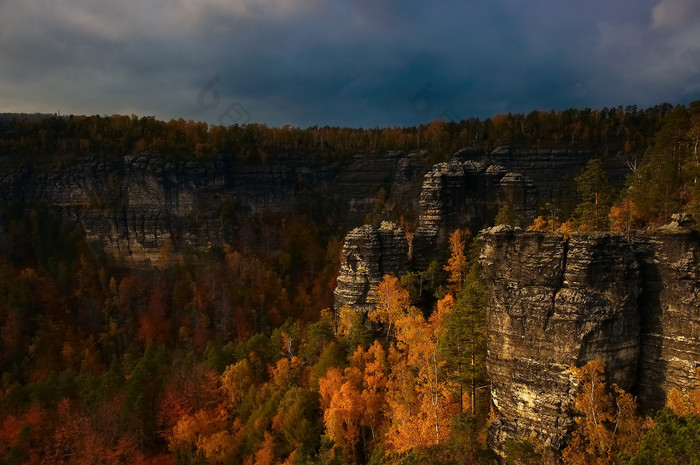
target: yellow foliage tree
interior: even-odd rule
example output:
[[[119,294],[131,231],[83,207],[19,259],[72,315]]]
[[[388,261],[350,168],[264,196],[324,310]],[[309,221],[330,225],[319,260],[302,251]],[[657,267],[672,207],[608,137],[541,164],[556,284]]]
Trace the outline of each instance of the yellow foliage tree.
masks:
[[[684,416],[693,414],[700,415],[700,367],[696,371],[696,383],[699,387],[688,392],[677,389],[672,389],[668,396],[666,406],[679,416]]]
[[[444,268],[449,274],[448,278],[449,290],[456,293],[462,285],[466,271],[467,260],[465,254],[465,235],[461,229],[456,229],[450,236],[449,240],[450,256],[448,263]]]
[[[228,366],[221,377],[221,385],[222,389],[228,396],[233,407],[237,406],[254,383],[254,375],[251,366],[247,359],[245,359]]]
[[[345,304],[340,309],[338,313],[338,321],[336,331],[336,335],[340,337],[347,337],[350,333],[353,327],[361,322],[361,315],[347,304]]]
[[[547,220],[541,215],[534,220],[534,221],[532,225],[528,227],[528,230],[535,231],[546,231],[547,229]]]
[[[211,409],[209,410],[201,410],[194,414],[183,417],[175,426],[169,440],[169,449],[181,455],[188,455],[199,454],[207,459],[211,463],[229,463],[239,451],[245,434],[245,427],[237,417],[231,424],[225,409]]]
[[[613,385],[614,396],[609,392],[605,382],[604,365],[601,361],[595,360],[580,368],[571,367],[572,374],[579,380],[579,391],[574,402],[574,408],[580,415],[576,420],[577,427],[573,434],[571,442],[562,452],[562,457],[566,465],[611,465],[617,462],[621,454],[631,456],[635,453],[642,436],[652,425],[651,420],[637,415],[637,407],[635,398],[617,386]]]
[[[573,220],[569,220],[560,225],[557,231],[560,233],[566,238],[570,237],[572,233],[576,232],[576,228],[575,224]]]
[[[382,429],[385,419],[385,401],[387,385],[387,356],[380,343],[376,341],[367,351],[359,347],[350,359],[350,366],[345,369],[343,374],[338,368],[331,368],[324,377],[319,380],[319,392],[321,396],[321,406],[324,411],[324,423],[327,435],[355,461],[365,454],[363,449],[369,435],[369,441],[376,440],[378,431]]]
[[[276,460],[275,448],[275,444],[274,437],[266,431],[264,434],[264,440],[262,445],[260,449],[255,453],[254,458],[255,460],[253,465],[274,465]]]
[[[638,226],[643,218],[642,212],[636,203],[628,197],[626,197],[619,206],[612,206],[609,215],[610,228],[611,232],[618,234],[624,234],[629,237],[631,230]]]
[[[388,340],[397,321],[407,315],[409,311],[410,301],[409,292],[401,286],[398,278],[389,275],[385,275],[377,290],[377,304],[375,309],[370,315],[370,319],[375,322],[380,322],[386,326],[386,335]]]
[[[419,314],[408,316],[397,322],[397,346],[390,351],[390,363],[392,374],[388,397],[390,424],[386,437],[387,442],[396,452],[401,453],[416,447],[427,447],[444,442],[449,436],[449,426],[452,417],[459,412],[459,400],[453,398],[444,374],[444,361],[439,356],[439,343],[445,315],[453,307],[445,303],[439,307],[427,321]]]

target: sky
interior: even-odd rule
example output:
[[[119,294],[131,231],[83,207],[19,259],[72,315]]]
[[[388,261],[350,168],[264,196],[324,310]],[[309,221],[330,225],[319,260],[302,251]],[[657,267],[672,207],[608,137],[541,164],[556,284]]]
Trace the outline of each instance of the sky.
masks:
[[[0,0],[0,112],[151,115],[164,120],[183,118],[217,124],[265,123],[269,125],[378,127],[415,125],[436,119],[459,120],[474,116],[484,118],[500,113],[573,108],[638,105],[641,109],[665,102],[686,104],[700,98],[700,0],[443,0],[434,2],[403,0]]]

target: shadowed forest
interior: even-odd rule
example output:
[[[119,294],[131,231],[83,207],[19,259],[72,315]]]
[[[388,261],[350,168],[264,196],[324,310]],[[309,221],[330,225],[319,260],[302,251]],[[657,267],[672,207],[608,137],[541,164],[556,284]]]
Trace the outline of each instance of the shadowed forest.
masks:
[[[252,229],[268,242],[220,244],[207,253],[162,249],[164,267],[129,266],[91,245],[79,225],[54,217],[45,205],[0,201],[0,464],[122,464],[338,464],[491,463],[485,432],[492,415],[486,359],[485,291],[479,274],[477,231],[455,230],[450,237],[447,260],[403,276],[385,276],[378,290],[378,304],[370,314],[357,313],[348,307],[333,310],[333,292],[342,254],[342,238],[322,233],[322,226],[304,215],[250,220]],[[575,178],[579,204],[569,214],[545,204],[530,228],[569,235],[577,231],[608,231],[619,234],[665,225],[675,212],[700,216],[700,101],[686,106],[661,105],[641,111],[637,107],[498,115],[486,120],[438,121],[412,128],[351,129],[334,127],[272,128],[258,124],[222,127],[182,120],[163,122],[150,117],[109,116],[31,117],[5,115],[0,121],[0,158],[2,165],[51,170],[85,156],[106,159],[147,152],[166,159],[203,160],[226,152],[247,163],[266,163],[269,154],[291,152],[341,158],[360,152],[423,150],[426,165],[445,160],[464,146],[490,150],[506,145],[519,148],[565,147],[589,150],[596,155]],[[575,407],[580,414],[573,437],[563,456],[565,464],[603,464],[692,463],[700,454],[700,390],[672,393],[665,408],[654,419],[639,416],[633,396],[605,382],[603,365],[594,361],[576,371],[581,381]],[[524,439],[507,445],[508,463],[540,464],[541,445]],[[624,185],[611,184],[601,159],[614,155],[623,157],[629,172]],[[513,223],[508,206],[499,211],[494,224]]]

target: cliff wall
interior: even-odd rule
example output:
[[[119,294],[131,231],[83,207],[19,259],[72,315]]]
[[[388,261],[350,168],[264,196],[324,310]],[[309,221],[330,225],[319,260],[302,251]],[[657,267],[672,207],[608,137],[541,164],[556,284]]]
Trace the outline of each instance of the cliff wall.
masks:
[[[241,225],[245,220],[260,214],[278,218],[285,214],[306,214],[333,232],[346,230],[349,225],[361,223],[366,214],[374,210],[378,193],[383,189],[391,198],[390,209],[416,211],[421,178],[425,171],[418,152],[406,153],[390,152],[358,155],[340,160],[296,154],[271,155],[265,162],[241,162],[227,155],[208,160],[169,160],[165,157],[145,154],[106,161],[90,158],[71,161],[67,167],[57,161],[56,166],[3,166],[0,175],[0,191],[6,203],[38,202],[46,204],[58,215],[81,224],[88,238],[109,252],[137,261],[157,261],[159,249],[165,245],[203,249],[228,243],[242,234]]]
[[[414,240],[413,258],[416,269],[425,269],[432,260],[442,257],[445,253],[449,236],[455,229],[467,226],[473,233],[492,223],[501,206],[508,205],[512,210],[514,222],[523,225],[530,224],[537,214],[538,193],[530,179],[518,173],[508,172],[503,166],[470,161],[462,162],[454,160],[437,164],[425,175],[420,195],[420,214]]]
[[[641,350],[638,385],[636,391],[640,405],[645,411],[652,412],[662,407],[671,389],[691,390],[697,388],[696,370],[700,365],[700,238],[696,233],[680,228],[671,228],[670,230],[635,237],[632,243],[641,269],[644,283],[639,309],[641,317]]]
[[[376,152],[338,159],[322,154],[279,153],[269,155],[265,161],[241,161],[228,154],[204,160],[175,158],[146,153],[127,156],[121,159],[103,159],[98,155],[76,159],[57,155],[31,161],[18,161],[9,157],[0,158],[0,194],[6,203],[39,202],[47,204],[61,217],[80,222],[88,237],[109,252],[138,261],[156,259],[162,246],[205,248],[230,242],[246,232],[241,230],[242,218],[266,214],[275,217],[291,213],[306,213],[332,233],[344,231],[363,222],[368,213],[377,212],[377,199],[383,195],[389,199],[379,213],[397,218],[403,213],[422,216],[416,236],[417,264],[424,266],[437,256],[450,231],[466,225],[474,232],[491,222],[500,205],[511,204],[518,220],[527,224],[537,213],[538,199],[547,200],[574,195],[572,178],[591,156],[588,152],[557,150],[516,151],[502,148],[488,154],[475,150],[464,150],[457,153],[451,162],[439,164],[430,169],[424,167],[424,154],[417,152]]]
[[[574,425],[571,406],[577,381],[571,377],[568,368],[595,359],[605,362],[608,381],[638,395],[642,412],[649,413],[662,406],[670,389],[695,387],[695,369],[700,363],[700,242],[696,234],[676,226],[664,231],[638,235],[629,242],[622,237],[602,234],[574,235],[568,240],[558,235],[522,231],[507,227],[492,228],[483,234],[481,260],[488,293],[487,323],[488,329],[488,347],[487,366],[492,383],[492,400],[500,415],[490,427],[489,442],[494,451],[501,452],[506,439],[535,437],[546,446],[549,460],[555,462]]]
[[[569,371],[571,365],[580,366],[593,359],[603,360],[610,371],[611,380],[626,389],[634,387],[637,374],[636,368],[639,355],[639,318],[636,301],[642,289],[639,268],[631,247],[620,237],[598,234],[573,236],[569,241],[558,235],[531,232],[500,226],[484,233],[481,262],[488,291],[487,325],[488,329],[488,351],[487,366],[492,384],[492,400],[501,415],[490,426],[490,446],[500,452],[506,437],[535,437],[552,451],[560,450],[574,425],[571,402],[576,384]]]
[[[377,303],[376,292],[377,287],[385,274],[400,275],[409,269],[408,256],[408,244],[405,231],[391,222],[383,222],[379,228],[367,225],[353,229],[346,236],[342,252],[343,257],[335,291],[335,306],[338,310],[344,305],[350,305],[355,311],[368,312],[372,310]]]
[[[578,200],[574,178],[591,158],[602,157],[611,183],[619,186],[623,185],[625,177],[629,172],[622,157],[617,155],[608,156],[586,150],[552,148],[530,149],[520,149],[508,147],[499,147],[487,156],[489,163],[503,166],[509,171],[517,172],[529,178],[537,189],[541,200],[565,209],[573,208]]]
[[[466,226],[475,231],[492,222],[499,208],[507,204],[512,210],[514,221],[527,225],[535,218],[537,202],[537,192],[529,179],[517,173],[507,172],[503,167],[471,161],[461,162],[454,160],[437,164],[425,175],[420,195],[420,213],[410,255],[405,231],[392,226],[391,240],[382,236],[385,224],[378,230],[370,226],[353,229],[346,235],[343,250],[343,264],[341,268],[335,293],[335,309],[349,303],[357,311],[370,311],[375,303],[374,292],[384,274],[399,275],[412,270],[423,270],[435,259],[446,258],[447,245],[449,236],[455,229]],[[391,257],[387,265],[386,257]]]

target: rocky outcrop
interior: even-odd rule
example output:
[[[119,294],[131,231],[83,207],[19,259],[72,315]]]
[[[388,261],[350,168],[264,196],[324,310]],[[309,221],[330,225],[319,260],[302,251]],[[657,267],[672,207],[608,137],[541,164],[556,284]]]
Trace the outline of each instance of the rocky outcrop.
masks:
[[[503,226],[484,231],[480,261],[488,291],[488,347],[487,366],[492,383],[492,398],[499,415],[490,427],[489,442],[494,451],[501,452],[506,439],[534,437],[547,447],[549,462],[555,462],[574,424],[571,407],[576,382],[567,369],[572,365],[580,366],[593,359],[604,361],[608,380],[638,395],[643,412],[650,414],[665,403],[666,396],[672,388],[687,389],[697,387],[696,369],[700,364],[700,244],[698,235],[687,228],[687,219],[678,217],[675,223],[651,233],[638,234],[629,241],[622,237],[603,234],[575,235],[567,240],[557,235],[523,231]]]
[[[558,148],[520,149],[507,146],[498,148],[489,154],[487,158],[490,163],[503,166],[509,171],[516,172],[528,177],[537,189],[540,199],[566,209],[572,208],[577,203],[577,196],[574,178],[590,159],[603,156],[606,170],[613,185],[622,186],[629,171],[622,157],[610,156],[585,150]]]
[[[417,228],[412,242],[411,261],[408,260],[407,238],[403,229],[383,225],[378,231],[369,226],[354,229],[346,235],[343,253],[344,262],[341,269],[335,294],[335,309],[349,303],[356,311],[368,311],[374,306],[374,290],[384,274],[400,274],[410,270],[424,270],[432,260],[443,258],[446,253],[449,234],[457,228],[467,226],[474,232],[492,221],[501,205],[509,205],[517,222],[530,223],[536,214],[537,193],[531,182],[525,177],[517,173],[509,173],[504,167],[472,161],[460,162],[458,153],[450,162],[437,163],[425,176],[420,195],[420,214]]]
[[[689,390],[698,388],[697,369],[700,365],[700,236],[685,227],[689,225],[687,217],[676,216],[671,224],[655,233],[639,235],[632,239],[635,253],[640,264],[644,280],[643,292],[640,298],[641,332],[641,355],[639,367],[639,384],[637,390],[640,405],[646,412],[652,412],[663,406],[669,392],[673,389]]]
[[[71,160],[70,163],[16,166],[8,162],[0,168],[0,189],[4,203],[46,204],[58,215],[68,220],[79,222],[89,239],[111,253],[135,261],[158,261],[160,249],[166,245],[182,248],[205,249],[235,241],[245,234],[243,222],[257,216],[268,215],[276,218],[293,213],[307,214],[334,233],[346,230],[348,225],[361,223],[366,215],[374,210],[378,193],[383,190],[392,201],[385,208],[400,211],[416,211],[421,178],[426,170],[421,167],[421,153],[388,152],[357,155],[336,160],[323,155],[279,154],[270,155],[267,160],[246,162],[224,155],[207,160],[171,159],[166,156],[146,153],[102,161],[98,156]]]
[[[343,258],[335,292],[335,306],[337,310],[344,305],[350,305],[355,311],[370,312],[376,304],[376,289],[385,274],[399,275],[408,271],[408,244],[404,229],[390,222],[383,222],[379,228],[367,225],[353,229],[346,236],[342,252]]]
[[[531,181],[521,174],[508,172],[504,167],[472,161],[461,162],[454,158],[452,161],[437,164],[425,175],[420,197],[421,212],[414,240],[414,258],[417,269],[424,269],[432,260],[441,256],[446,247],[449,234],[457,228],[466,226],[474,233],[492,222],[501,206],[508,205],[512,210],[516,224],[530,224],[537,214],[537,192]]]
[[[593,359],[604,360],[611,380],[626,389],[634,387],[639,351],[639,316],[636,304],[642,287],[639,268],[630,245],[620,237],[601,234],[574,235],[569,241],[558,235],[535,232],[522,232],[516,229],[502,226],[485,231],[480,259],[488,289],[488,369],[492,384],[492,400],[500,415],[492,424],[489,433],[490,446],[500,452],[507,437],[526,438],[532,436],[545,445],[552,459],[565,443],[574,424],[571,404],[576,384],[569,370],[570,365],[580,366]]]
[[[346,235],[343,253],[344,263],[341,269],[335,294],[335,309],[347,304],[359,311],[373,308],[375,288],[384,274],[400,274],[413,269],[421,270],[426,268],[432,260],[443,258],[446,252],[449,234],[456,229],[466,226],[475,231],[492,221],[501,205],[509,205],[517,222],[530,223],[536,214],[537,193],[531,182],[525,177],[517,173],[509,173],[504,167],[471,161],[461,162],[456,155],[450,162],[438,163],[425,175],[420,195],[420,214],[412,245],[411,260],[409,264],[407,239],[403,229],[383,225],[378,231],[369,226],[354,229]]]

